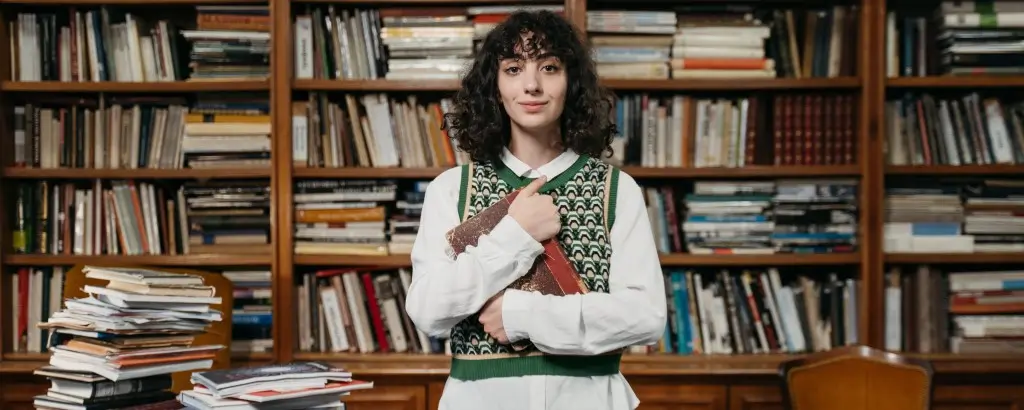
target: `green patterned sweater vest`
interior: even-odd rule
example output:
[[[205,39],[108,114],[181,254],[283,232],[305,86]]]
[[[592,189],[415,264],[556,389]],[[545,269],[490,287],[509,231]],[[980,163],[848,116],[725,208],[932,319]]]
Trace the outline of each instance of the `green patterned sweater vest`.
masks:
[[[612,250],[608,238],[613,219],[618,170],[602,161],[581,155],[568,169],[541,186],[540,193],[552,196],[561,216],[561,229],[556,237],[590,292],[608,292],[609,263]],[[450,339],[452,355],[451,377],[462,380],[540,375],[587,376],[614,374],[619,371],[620,356],[617,352],[598,356],[559,356],[542,354],[531,343],[525,350],[515,351],[508,345],[499,344],[485,332],[478,320],[477,313],[460,322],[451,330]],[[464,221],[487,208],[511,192],[528,184],[533,179],[520,177],[501,163],[474,163],[462,166],[462,182],[459,199],[459,217]]]

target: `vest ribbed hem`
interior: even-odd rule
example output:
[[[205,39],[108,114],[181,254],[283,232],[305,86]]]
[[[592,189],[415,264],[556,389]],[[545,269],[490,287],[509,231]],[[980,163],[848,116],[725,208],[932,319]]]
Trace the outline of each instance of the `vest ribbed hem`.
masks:
[[[465,359],[453,358],[451,363],[450,378],[466,381],[471,381],[491,378],[533,376],[537,375],[585,377],[617,374],[620,370],[621,354],[606,354],[608,355],[585,356],[539,355],[485,359]]]

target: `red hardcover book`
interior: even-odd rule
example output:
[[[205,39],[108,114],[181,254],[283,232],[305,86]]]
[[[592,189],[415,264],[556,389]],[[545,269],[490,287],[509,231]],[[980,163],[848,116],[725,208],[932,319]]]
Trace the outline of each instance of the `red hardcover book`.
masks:
[[[512,283],[508,288],[529,291],[536,291],[542,294],[559,296],[587,293],[588,289],[561,247],[554,238],[542,242],[544,253],[540,255],[526,274]],[[507,213],[511,203],[520,191],[517,190],[509,194],[498,202],[447,232],[446,237],[455,255],[461,254],[469,246],[476,246],[479,237],[490,232]],[[512,343],[515,350],[522,350],[529,345],[525,342]]]

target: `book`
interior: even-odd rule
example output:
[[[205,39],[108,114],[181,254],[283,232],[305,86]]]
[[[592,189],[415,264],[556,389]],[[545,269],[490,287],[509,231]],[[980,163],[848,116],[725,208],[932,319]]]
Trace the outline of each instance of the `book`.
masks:
[[[573,294],[585,294],[589,290],[557,241],[553,238],[542,242],[544,250],[527,273],[512,283],[507,289],[513,289],[538,292],[542,294],[561,296]],[[465,221],[445,234],[454,255],[462,254],[468,246],[476,246],[479,237],[490,232],[507,213],[511,204],[521,190],[517,190],[510,193],[496,203]],[[529,346],[529,342],[521,341],[511,344],[515,350],[522,350]]]
[[[300,362],[296,363],[195,372],[190,376],[194,388],[180,392],[178,397],[181,403],[191,409],[203,410],[212,409],[273,409],[280,410],[303,409],[345,409],[340,399],[354,391],[373,388],[373,382],[353,379],[350,371],[320,362]]]

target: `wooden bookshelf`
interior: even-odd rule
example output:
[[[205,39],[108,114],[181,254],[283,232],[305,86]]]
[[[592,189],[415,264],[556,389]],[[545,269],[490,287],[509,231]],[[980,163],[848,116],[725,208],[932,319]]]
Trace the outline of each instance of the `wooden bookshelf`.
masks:
[[[461,86],[458,80],[363,80],[295,79],[292,19],[304,4],[357,8],[526,4],[564,4],[567,16],[578,25],[585,22],[588,9],[613,6],[628,9],[636,2],[583,0],[265,0],[0,0],[0,13],[5,22],[25,6],[55,7],[96,5],[181,8],[222,4],[270,4],[272,21],[271,78],[265,81],[83,82],[11,81],[10,64],[0,64],[0,178],[0,199],[12,190],[13,184],[36,181],[153,180],[176,184],[187,180],[260,179],[271,181],[271,253],[248,255],[52,255],[18,254],[10,252],[10,220],[0,219],[0,278],[5,279],[11,268],[87,264],[210,268],[270,268],[273,272],[274,347],[271,353],[237,353],[232,359],[239,364],[286,363],[299,360],[320,360],[342,365],[379,383],[373,391],[354,394],[351,409],[364,410],[387,408],[434,409],[448,371],[449,358],[441,354],[398,354],[314,353],[300,351],[295,316],[299,300],[294,290],[303,272],[315,269],[347,266],[405,268],[411,264],[408,255],[368,256],[296,254],[293,233],[295,206],[292,200],[295,181],[310,179],[399,179],[403,182],[432,179],[449,167],[354,167],[318,168],[293,165],[292,103],[312,93],[342,94],[383,93],[432,96],[449,95]],[[766,94],[807,93],[851,95],[856,106],[855,133],[857,161],[847,165],[711,167],[625,167],[621,169],[640,182],[689,184],[696,180],[738,180],[848,178],[859,181],[859,215],[857,252],[829,254],[709,255],[674,253],[661,255],[662,266],[673,269],[791,267],[827,275],[834,269],[848,269],[860,282],[856,328],[861,343],[876,347],[885,346],[885,271],[891,265],[941,264],[986,267],[1024,264],[1024,253],[930,254],[884,253],[882,240],[884,189],[888,179],[915,176],[1024,176],[1024,165],[928,166],[888,166],[885,159],[885,102],[890,91],[961,90],[1024,87],[1024,76],[969,76],[887,77],[885,62],[885,12],[889,7],[884,0],[859,0],[860,16],[857,27],[856,74],[829,78],[607,80],[601,82],[618,94],[646,92],[669,94]],[[259,168],[203,169],[42,169],[13,167],[10,153],[12,101],[46,94],[168,96],[235,92],[268,93],[273,121],[272,166]],[[623,360],[623,371],[642,401],[669,408],[698,407],[718,410],[780,405],[778,367],[784,361],[799,358],[801,354],[707,355],[629,354]],[[1024,375],[1024,357],[997,355],[910,354],[931,361],[942,381],[937,388],[937,406],[1024,408],[1024,395],[1012,385]],[[41,380],[16,381],[6,376],[29,379],[28,373],[47,362],[47,354],[9,352],[9,317],[2,315],[0,327],[0,408],[23,408],[25,393],[11,395],[6,392],[38,390]],[[0,313],[6,310],[11,297],[8,281],[0,280]],[[9,56],[10,34],[5,24],[0,30],[0,55]],[[989,375],[1004,377],[980,388],[963,378]],[[0,216],[13,212],[9,199],[0,200]],[[767,2],[756,3],[813,6],[820,2]],[[657,9],[653,2],[641,6]]]

